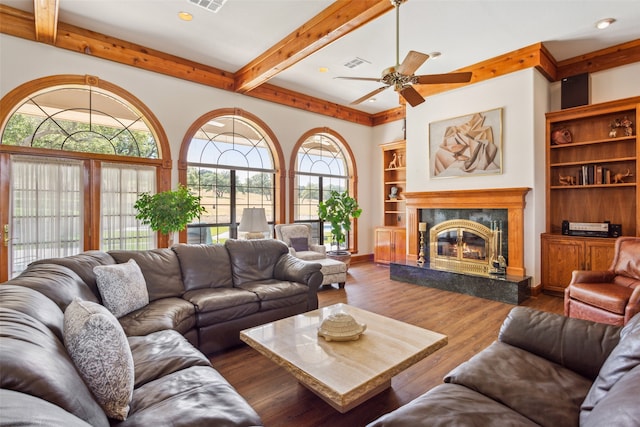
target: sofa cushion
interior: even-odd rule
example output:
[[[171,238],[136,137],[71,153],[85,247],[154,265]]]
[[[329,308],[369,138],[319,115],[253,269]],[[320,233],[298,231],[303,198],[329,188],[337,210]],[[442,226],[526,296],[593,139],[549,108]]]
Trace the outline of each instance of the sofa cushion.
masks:
[[[294,305],[300,303],[306,303],[308,296],[308,287],[300,283],[272,279],[249,283],[245,283],[239,286],[241,288],[257,295],[260,300],[261,310],[267,310]]]
[[[25,314],[39,321],[51,330],[61,342],[63,339],[63,327],[64,317],[63,313],[57,305],[51,300],[47,298],[42,294],[30,288],[19,286],[3,284],[0,288],[0,299],[3,307],[15,310]]]
[[[172,247],[178,258],[180,264],[184,286],[186,291],[203,288],[224,287],[233,287],[231,271],[231,264],[228,251],[223,244],[204,245],[196,244],[179,244]]]
[[[636,314],[620,332],[620,340],[600,369],[600,373],[592,385],[587,396],[582,404],[580,417],[583,422],[589,417],[589,414],[610,391],[615,384],[630,371],[640,364],[640,314]]]
[[[64,339],[65,345],[76,367],[107,415],[112,418],[120,420],[126,419],[129,409],[129,403],[132,397],[134,380],[134,368],[132,355],[125,334],[117,320],[104,306],[94,303],[76,300],[67,307],[64,316]]]
[[[441,384],[394,411],[384,415],[368,425],[367,427],[435,427],[468,426],[497,427],[512,426],[525,427],[538,425],[524,416],[493,400],[483,395],[463,386],[455,384]]]
[[[308,251],[309,249],[309,242],[307,237],[291,237],[290,240],[291,245],[294,249],[296,252],[301,251]]]
[[[506,406],[543,426],[563,426],[578,425],[580,405],[592,385],[590,380],[562,366],[521,349],[501,342],[495,342],[455,369],[445,377],[445,382],[462,385],[478,392]],[[530,388],[535,384],[535,392]]]
[[[248,315],[259,311],[259,297],[254,293],[243,289],[235,288],[208,288],[189,291],[184,294],[183,298],[191,303],[196,307],[197,319],[197,324],[201,326],[219,322],[223,322]]]
[[[153,301],[147,305],[124,316],[118,319],[124,330],[127,336],[145,335],[162,330],[169,329],[173,329],[184,335],[195,326],[195,307],[189,302],[180,298],[165,298]]]
[[[140,251],[116,250],[107,252],[119,263],[125,263],[130,259],[134,259],[140,268],[145,279],[149,295],[149,300],[154,301],[162,298],[175,297],[180,297],[184,292],[184,285],[182,281],[180,266],[175,252],[168,248],[155,249]]]
[[[129,418],[117,426],[124,427],[131,425],[140,426],[155,426],[160,422],[164,425],[175,427],[214,426],[259,426],[263,424],[255,411],[214,368],[202,366],[193,366],[161,377],[154,381],[149,382],[135,389]]]
[[[640,396],[640,365],[638,365],[622,377],[596,405],[588,415],[581,419],[581,427],[588,427],[614,426],[618,427],[637,427],[640,419],[640,406],[638,403],[638,396]]]
[[[94,268],[100,293],[104,306],[118,318],[142,307],[146,306],[149,302],[149,297],[144,277],[135,260],[131,259],[127,263],[104,266],[98,266]]]
[[[134,363],[135,381],[134,388],[137,388],[149,382],[183,369],[194,366],[211,366],[209,360],[186,340],[180,333],[172,330],[165,330],[142,336],[136,336],[128,338]]]
[[[579,319],[571,318],[526,307],[513,307],[502,325],[498,337],[499,341],[522,349],[561,365],[594,381],[602,365],[619,341],[620,328],[613,326]]]
[[[274,277],[273,271],[277,261],[282,256],[289,253],[288,247],[284,242],[271,239],[237,240],[230,239],[225,242],[225,246],[229,252],[231,262],[234,287],[247,283],[270,279]]]
[[[5,307],[0,307],[0,364],[2,371],[0,378],[0,388],[21,392],[48,401],[94,426],[109,426],[107,418],[78,373],[63,344],[50,329],[40,322],[24,313]]]
[[[65,266],[52,264],[31,264],[17,277],[4,283],[8,284],[27,287],[35,290],[43,294],[55,303],[63,312],[72,301],[77,298],[84,300],[99,303],[98,297],[94,294],[86,283],[74,272]]]
[[[5,426],[53,426],[76,427],[91,427],[91,425],[61,408],[45,400],[23,393],[16,392],[11,390],[0,389],[0,415],[1,413],[0,425]]]
[[[106,252],[96,250],[92,250],[78,254],[65,257],[55,258],[51,258],[34,261],[31,265],[40,264],[53,264],[62,265],[74,271],[89,287],[96,297],[100,298],[95,275],[93,270],[95,266],[104,265],[111,265],[116,263],[114,259]]]

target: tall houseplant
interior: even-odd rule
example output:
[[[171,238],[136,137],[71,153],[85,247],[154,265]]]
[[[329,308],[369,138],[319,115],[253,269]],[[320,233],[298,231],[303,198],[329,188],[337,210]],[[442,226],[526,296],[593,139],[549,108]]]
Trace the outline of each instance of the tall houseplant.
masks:
[[[336,251],[330,251],[337,255],[348,254],[348,251],[340,251],[340,246],[346,241],[346,237],[351,229],[351,220],[360,216],[362,211],[355,198],[351,197],[347,192],[339,192],[334,190],[330,192],[330,197],[325,201],[321,201],[318,206],[319,210],[319,218],[323,221],[327,221],[331,223],[332,244],[336,244]]]
[[[171,244],[173,233],[184,230],[189,222],[198,217],[207,210],[200,204],[201,198],[190,193],[187,187],[180,184],[176,190],[169,190],[155,194],[143,193],[139,195],[134,207],[138,212],[135,218],[141,220],[143,224],[148,225],[153,230],[169,236],[169,244]]]

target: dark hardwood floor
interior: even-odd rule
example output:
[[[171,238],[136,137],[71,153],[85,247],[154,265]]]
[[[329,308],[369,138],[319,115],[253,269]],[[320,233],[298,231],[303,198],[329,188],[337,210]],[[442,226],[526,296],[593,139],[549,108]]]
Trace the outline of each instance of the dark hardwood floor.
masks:
[[[392,387],[345,414],[341,414],[299,383],[283,369],[248,346],[244,346],[212,357],[212,364],[256,410],[267,427],[286,426],[302,427],[306,426],[359,427],[408,402],[442,382],[442,378],[453,368],[480,351],[496,339],[501,324],[513,305],[478,298],[390,280],[388,268],[371,263],[351,265],[345,289],[322,288],[319,293],[320,307],[338,303],[345,303],[447,335],[449,341],[446,346],[392,379]],[[527,299],[522,305],[557,313],[563,313],[563,302],[561,298],[545,294]]]

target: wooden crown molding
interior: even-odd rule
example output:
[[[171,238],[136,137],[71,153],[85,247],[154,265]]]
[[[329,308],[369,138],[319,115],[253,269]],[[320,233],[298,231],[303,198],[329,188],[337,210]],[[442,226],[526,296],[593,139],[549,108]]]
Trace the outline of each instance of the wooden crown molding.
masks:
[[[366,0],[355,2],[340,0],[309,21],[282,41],[287,47],[278,53],[275,45],[235,74],[115,38],[60,22],[51,31],[52,7],[57,11],[58,0],[35,0],[35,6],[43,4],[44,17],[38,25],[33,14],[0,4],[0,32],[28,40],[45,42],[61,48],[224,90],[233,91],[239,90],[249,96],[367,126],[376,126],[404,119],[406,115],[405,105],[375,114],[371,114],[265,83],[270,78],[327,44],[319,39],[327,36],[332,42],[390,9],[388,0]],[[418,87],[418,91],[425,97],[535,66],[550,81],[557,81],[563,78],[586,72],[596,72],[640,61],[640,39],[588,54],[582,55],[557,63],[541,42],[455,71],[470,71],[474,74],[470,83],[458,84],[424,85]],[[334,7],[340,9],[344,15],[332,17],[327,13]],[[332,25],[340,25],[340,29],[332,30]],[[357,6],[350,3],[362,4]]]

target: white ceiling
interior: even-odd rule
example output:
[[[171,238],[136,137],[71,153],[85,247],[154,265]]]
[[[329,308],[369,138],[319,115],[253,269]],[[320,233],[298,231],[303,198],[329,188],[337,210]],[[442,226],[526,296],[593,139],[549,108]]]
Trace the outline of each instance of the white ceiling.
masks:
[[[409,0],[400,7],[400,62],[410,49],[428,53],[442,51],[442,57],[428,60],[415,74],[446,73],[542,41],[556,60],[561,60],[640,38],[640,0]],[[333,0],[228,0],[218,13],[213,13],[184,0],[60,0],[59,20],[71,24],[231,72],[238,70],[331,4]],[[379,77],[383,69],[395,64],[395,11],[391,11],[317,52],[277,75],[269,82],[275,85],[344,105],[379,87],[381,83],[333,79],[337,76]],[[390,89],[376,95],[376,102],[366,102],[355,107],[368,113],[375,113],[399,106],[397,94]],[[2,4],[33,12],[33,0],[0,0]],[[597,30],[594,25],[597,20],[608,17],[617,19],[607,30]],[[353,69],[345,68],[343,64],[357,57],[370,62]],[[181,11],[188,11],[194,16],[191,22],[181,21],[176,14]],[[318,72],[320,67],[329,67],[329,72]]]

